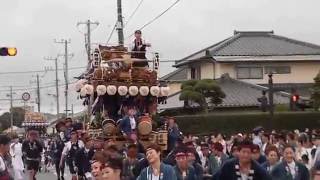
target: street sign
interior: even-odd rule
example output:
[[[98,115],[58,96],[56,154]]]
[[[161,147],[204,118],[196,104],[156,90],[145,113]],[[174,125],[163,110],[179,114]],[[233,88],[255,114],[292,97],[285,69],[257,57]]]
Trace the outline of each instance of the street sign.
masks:
[[[25,101],[31,100],[30,99],[30,94],[28,92],[24,92],[22,95],[22,99]]]

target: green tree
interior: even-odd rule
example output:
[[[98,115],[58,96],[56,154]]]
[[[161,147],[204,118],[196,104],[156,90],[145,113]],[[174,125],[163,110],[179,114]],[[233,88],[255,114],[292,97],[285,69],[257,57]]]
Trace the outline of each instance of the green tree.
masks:
[[[14,126],[21,127],[23,120],[24,122],[24,117],[25,113],[24,109],[19,107],[13,107],[12,111],[13,113],[13,124]],[[4,130],[10,127],[11,125],[11,121],[10,123],[11,117],[10,112],[4,112],[0,117],[0,129],[3,130]]]
[[[10,113],[8,112],[3,113],[0,117],[0,127],[1,131],[2,131],[10,127]]]
[[[318,111],[320,106],[320,73],[318,73],[316,77],[314,79],[315,83],[314,83],[312,88],[311,89],[311,99],[313,102],[313,106],[315,111]]]
[[[25,110],[23,108],[19,107],[13,107],[13,116],[14,122],[13,120],[13,125],[18,127],[22,127],[22,124],[24,120],[25,116]]]
[[[213,105],[217,105],[222,103],[223,98],[225,98],[225,94],[214,80],[210,79],[204,79],[202,80],[189,80],[184,82],[181,87],[181,93],[179,99],[185,101],[185,106],[188,106],[189,102],[193,102],[199,104],[202,109],[206,112],[208,112],[208,100],[207,102],[208,98],[210,103]]]

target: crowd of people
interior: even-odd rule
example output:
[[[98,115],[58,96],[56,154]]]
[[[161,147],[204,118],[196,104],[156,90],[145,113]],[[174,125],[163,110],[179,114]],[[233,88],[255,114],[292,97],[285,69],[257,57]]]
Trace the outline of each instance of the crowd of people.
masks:
[[[144,147],[136,137],[120,146],[115,140],[103,136],[95,138],[90,137],[80,124],[74,123],[72,119],[68,118],[56,124],[57,133],[44,142],[35,129],[29,129],[25,139],[15,138],[11,139],[5,135],[0,135],[0,180],[13,179],[19,180],[25,179],[24,173],[28,174],[30,180],[36,179],[36,175],[40,168],[46,170],[47,165],[51,163],[55,168],[58,180],[64,179],[66,166],[73,179],[96,180],[159,180],[199,180],[203,179],[232,180],[267,180],[271,179],[282,180],[299,180],[320,179],[320,131],[307,129],[302,132],[298,130],[278,132],[273,131],[269,133],[265,132],[262,127],[258,127],[248,134],[240,133],[227,137],[221,134],[213,134],[209,136],[181,135],[178,127],[173,118],[168,118],[168,151],[163,151],[158,144],[150,144]]]

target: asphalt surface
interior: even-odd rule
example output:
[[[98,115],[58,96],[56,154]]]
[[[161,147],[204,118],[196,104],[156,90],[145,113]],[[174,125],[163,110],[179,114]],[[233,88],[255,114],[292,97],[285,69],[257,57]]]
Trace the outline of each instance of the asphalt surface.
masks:
[[[43,172],[45,171],[39,172],[37,173],[36,178],[38,180],[57,180],[57,178],[58,178],[56,174],[53,166],[51,166],[48,168],[49,172]],[[64,179],[66,180],[70,180],[71,178],[68,168],[65,168],[65,172]],[[25,176],[24,180],[30,180],[27,178],[29,178],[27,174],[25,174]]]
[[[37,180],[57,180],[57,176],[55,172],[53,171],[55,170],[49,170],[51,171],[46,173],[42,172],[40,173],[36,176]],[[70,174],[69,173],[65,173],[64,178],[66,180],[70,180],[71,178]],[[67,168],[66,170],[68,171]]]

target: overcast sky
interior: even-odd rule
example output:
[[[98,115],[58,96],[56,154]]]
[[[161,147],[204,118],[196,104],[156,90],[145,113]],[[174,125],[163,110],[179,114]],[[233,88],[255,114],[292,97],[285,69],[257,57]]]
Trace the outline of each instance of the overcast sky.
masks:
[[[313,43],[320,44],[319,29],[320,25],[318,9],[320,5],[320,0],[310,0],[306,1],[298,0],[181,0],[177,5],[159,19],[143,30],[143,35],[152,45],[151,52],[158,51],[163,59],[178,59],[188,55],[193,52],[215,43],[233,35],[233,30],[273,30],[276,34]],[[44,56],[55,56],[59,53],[63,53],[63,45],[55,44],[53,40],[64,38],[71,39],[69,46],[70,52],[75,54],[69,62],[69,67],[80,67],[86,65],[86,58],[83,32],[87,30],[84,26],[76,27],[76,22],[88,20],[99,21],[100,25],[92,32],[92,43],[106,43],[116,19],[116,0],[0,0],[0,17],[1,21],[0,28],[0,46],[14,46],[18,48],[18,55],[14,57],[0,57],[0,72],[38,70],[43,70],[45,66],[54,66],[53,62],[43,60]],[[140,8],[125,29],[125,37],[167,8],[177,0],[144,0]],[[35,91],[31,88],[36,85],[29,82],[35,79],[33,74],[12,74],[6,75],[0,74],[0,99],[6,98],[8,86],[12,85],[16,89],[26,89],[17,91],[16,98],[20,98],[22,91],[29,91],[35,98]],[[43,104],[43,111],[55,112],[55,100],[46,94],[55,92],[54,88],[41,89],[41,97]],[[141,0],[123,0],[123,13],[125,22]],[[41,86],[53,85],[54,81],[54,72],[41,73]],[[171,63],[161,63],[161,76],[173,70]],[[76,111],[81,110],[81,101],[77,100],[74,92],[69,100],[76,106]],[[6,101],[0,101],[0,109],[7,110],[10,104]],[[81,69],[68,72],[70,78],[81,73]],[[116,32],[110,43],[117,43]],[[59,59],[59,67],[62,68],[63,58]],[[60,83],[63,84],[63,75],[60,71]],[[61,96],[61,109],[64,109],[64,101]],[[60,87],[60,95],[63,95],[63,87]],[[22,105],[17,100],[14,105]],[[126,43],[132,40],[128,38]]]

